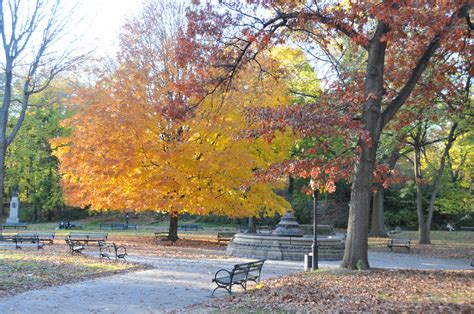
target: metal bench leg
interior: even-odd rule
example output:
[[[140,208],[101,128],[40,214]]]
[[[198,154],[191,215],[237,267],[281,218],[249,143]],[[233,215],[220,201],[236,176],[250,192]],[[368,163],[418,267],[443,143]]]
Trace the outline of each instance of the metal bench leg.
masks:
[[[216,290],[221,289],[225,289],[231,296],[231,288],[232,287],[228,288],[224,286],[219,286],[217,287],[213,290],[213,291],[211,295],[213,296]]]

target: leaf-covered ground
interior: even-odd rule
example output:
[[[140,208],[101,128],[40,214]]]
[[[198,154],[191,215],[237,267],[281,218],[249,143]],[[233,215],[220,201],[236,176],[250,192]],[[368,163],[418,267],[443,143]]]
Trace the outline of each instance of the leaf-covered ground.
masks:
[[[168,241],[162,241],[157,243],[154,237],[149,236],[133,237],[125,237],[115,236],[113,237],[114,241],[126,246],[129,251],[135,255],[165,257],[166,258],[175,258],[198,259],[204,258],[209,259],[219,259],[228,258],[225,254],[226,245],[217,245],[216,240],[207,238],[185,235],[174,244]]]
[[[126,262],[117,262],[88,257],[68,254],[66,245],[59,245],[55,244],[54,246],[47,246],[42,250],[0,250],[0,297],[10,295],[29,290],[53,285],[64,284],[97,277],[110,275],[143,268],[145,266]]]
[[[266,310],[272,311],[282,310],[286,311],[345,312],[363,311],[376,312],[455,312],[472,313],[474,309],[474,271],[435,271],[389,270],[353,271],[343,270],[324,270],[310,273],[301,273],[281,278],[265,281],[248,292],[211,300],[203,306],[208,310],[218,309],[223,310],[255,311]]]

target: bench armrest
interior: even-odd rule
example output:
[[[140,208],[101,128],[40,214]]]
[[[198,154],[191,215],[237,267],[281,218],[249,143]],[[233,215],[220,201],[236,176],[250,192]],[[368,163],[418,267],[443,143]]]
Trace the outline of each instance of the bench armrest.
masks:
[[[226,272],[230,278],[232,275],[232,274],[229,270],[223,269],[221,269],[217,271],[215,275],[215,278],[211,281],[215,282],[217,280],[218,276],[218,274],[222,272]]]
[[[124,254],[128,253],[127,252],[126,247],[124,246],[116,246],[115,249],[118,254],[119,249],[120,250],[124,250]]]

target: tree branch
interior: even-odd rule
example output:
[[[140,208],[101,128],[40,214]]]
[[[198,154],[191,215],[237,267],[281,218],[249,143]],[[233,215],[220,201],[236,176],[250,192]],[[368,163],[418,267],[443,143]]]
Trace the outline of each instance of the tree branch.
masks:
[[[451,16],[450,20],[443,30],[436,34],[429,43],[421,57],[418,61],[409,78],[398,94],[389,104],[382,114],[382,119],[381,128],[383,129],[388,122],[392,119],[410,95],[427,66],[430,60],[440,45],[443,36],[447,31],[451,29],[455,21],[459,17],[465,17],[471,7],[468,3],[458,10]]]

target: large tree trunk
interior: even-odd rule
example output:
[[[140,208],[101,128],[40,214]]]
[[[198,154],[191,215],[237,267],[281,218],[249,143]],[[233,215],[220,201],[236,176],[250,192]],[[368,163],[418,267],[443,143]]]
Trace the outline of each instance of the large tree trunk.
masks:
[[[347,237],[342,267],[352,269],[369,269],[368,254],[368,226],[372,181],[378,143],[382,128],[381,103],[384,90],[383,83],[384,65],[384,61],[386,46],[386,42],[380,40],[385,33],[388,32],[388,26],[383,22],[379,22],[374,35],[369,44],[368,51],[368,57],[364,91],[366,102],[364,105],[362,116],[362,129],[369,136],[369,140],[361,138],[358,143],[361,150],[358,162],[355,167],[355,172],[352,185],[351,198],[349,206],[349,213]]]
[[[378,186],[378,190],[373,193],[372,200],[372,211],[371,232],[371,236],[378,237],[386,237],[387,235],[385,230],[384,221],[384,189],[382,186]]]
[[[254,234],[257,233],[256,218],[255,216],[251,216],[253,217],[249,217],[248,222],[248,233]]]
[[[368,226],[372,177],[374,163],[370,156],[375,159],[375,147],[369,148],[365,147],[362,152],[359,164],[356,167],[356,172],[352,186],[351,197],[349,208],[348,226],[346,243],[342,267],[352,269],[369,269],[368,254]]]
[[[178,214],[172,213],[170,213],[170,221],[168,238],[172,241],[176,241],[178,238]]]

